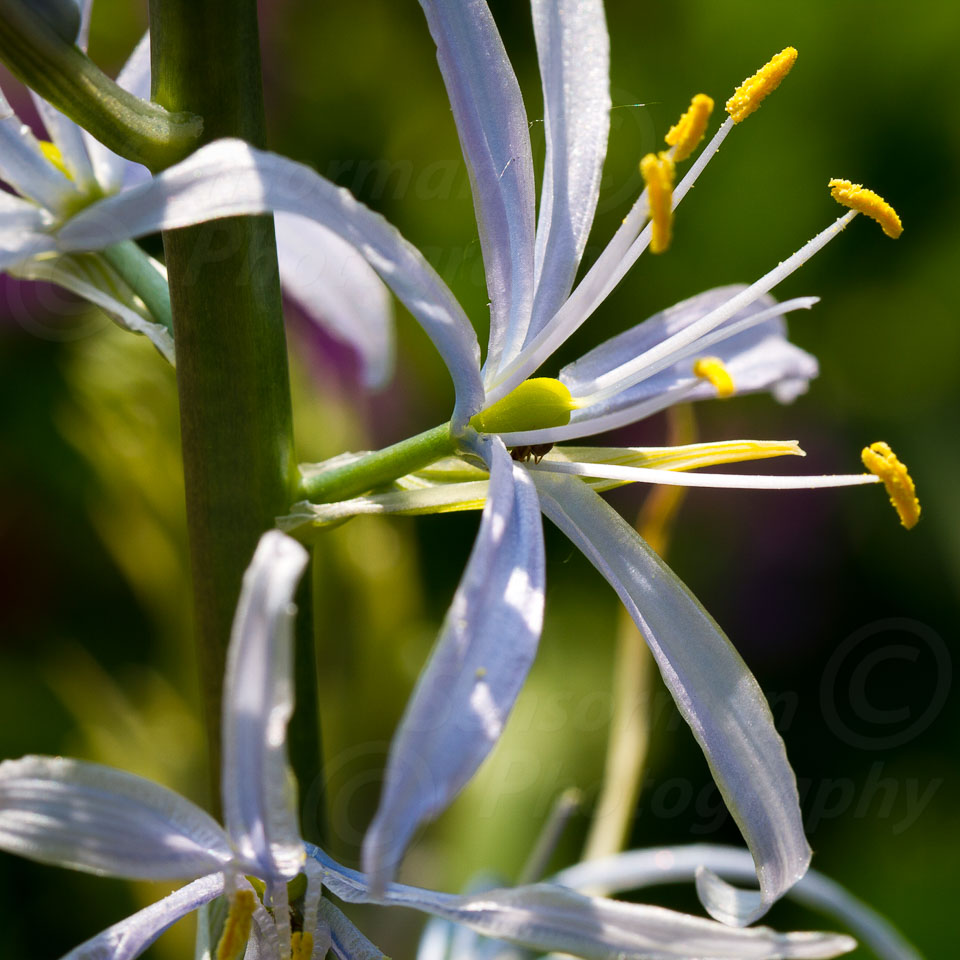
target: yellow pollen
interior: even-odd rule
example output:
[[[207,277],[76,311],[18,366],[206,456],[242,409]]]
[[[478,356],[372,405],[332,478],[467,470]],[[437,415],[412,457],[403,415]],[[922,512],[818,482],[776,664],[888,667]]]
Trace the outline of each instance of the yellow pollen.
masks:
[[[699,378],[706,380],[716,388],[718,397],[727,398],[734,395],[736,391],[734,380],[722,360],[716,357],[709,356],[697,359],[693,366],[693,373]]]
[[[310,960],[313,950],[313,937],[311,933],[307,932],[294,932],[291,937],[291,960]]]
[[[896,510],[904,527],[911,530],[919,520],[921,508],[916,495],[915,485],[905,466],[896,456],[887,443],[881,441],[872,444],[861,452],[862,460],[869,471],[877,476],[883,481],[892,504]]]
[[[828,182],[833,199],[842,205],[867,215],[879,223],[887,236],[897,238],[901,235],[903,228],[900,218],[890,204],[873,191],[858,184],[854,184],[847,180],[833,179]]]
[[[74,179],[66,166],[61,152],[55,144],[49,141],[39,140],[39,144],[41,151],[46,159],[69,179]]]
[[[739,123],[755,111],[763,100],[777,88],[792,68],[798,56],[797,50],[793,46],[789,46],[774,57],[757,72],[742,83],[726,103],[726,110],[735,123]]]
[[[217,949],[217,960],[238,960],[242,955],[250,934],[256,899],[252,890],[241,890],[236,892],[231,900],[228,916]]]
[[[676,163],[682,162],[691,154],[703,138],[709,119],[714,107],[714,100],[705,94],[698,94],[692,100],[689,108],[668,132],[665,139],[668,145],[674,147],[673,158]]]
[[[651,153],[645,156],[640,162],[640,171],[647,187],[650,213],[652,224],[651,253],[658,254],[664,252],[669,246],[671,241],[673,216],[672,201],[675,167],[674,161],[665,153],[655,154]]]

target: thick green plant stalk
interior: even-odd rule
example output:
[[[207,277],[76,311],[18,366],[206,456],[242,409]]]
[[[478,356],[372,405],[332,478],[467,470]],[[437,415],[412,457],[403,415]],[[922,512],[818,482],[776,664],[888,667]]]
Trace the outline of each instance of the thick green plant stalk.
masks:
[[[222,689],[226,651],[243,572],[261,535],[290,504],[295,481],[290,388],[273,222],[271,217],[245,217],[220,220],[163,234],[173,315],[191,559],[196,608],[196,638],[213,779],[218,780]],[[262,147],[265,137],[256,0],[150,0],[154,100],[172,111],[188,111],[204,116],[203,141],[234,135]]]

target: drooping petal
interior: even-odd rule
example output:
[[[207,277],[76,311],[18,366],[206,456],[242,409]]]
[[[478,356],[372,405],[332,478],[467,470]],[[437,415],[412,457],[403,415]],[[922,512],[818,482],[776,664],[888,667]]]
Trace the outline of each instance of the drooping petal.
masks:
[[[312,220],[286,213],[275,215],[276,234],[280,274],[284,292],[298,303],[310,318],[338,339],[347,343],[357,351],[362,361],[364,382],[369,388],[383,387],[391,375],[394,356],[394,333],[392,303],[388,291],[376,273],[356,251],[332,232]]]
[[[324,866],[324,884],[338,897],[349,902],[369,902],[411,908],[470,927],[488,937],[510,941],[543,952],[555,951],[591,960],[671,960],[675,958],[708,957],[714,960],[761,960],[772,958],[830,958],[850,951],[857,945],[849,936],[812,932],[781,934],[764,927],[739,929],[658,907],[584,896],[555,884],[542,884],[482,892],[474,895],[457,896],[390,882],[382,894],[373,894],[364,875],[340,866],[321,850],[308,844],[308,853]]]
[[[78,192],[70,181],[44,156],[36,139],[28,127],[17,117],[0,91],[0,178],[24,198],[31,200],[55,214],[70,208],[78,196]]]
[[[112,926],[65,955],[61,960],[133,960],[141,954],[167,929],[174,923],[224,893],[224,878],[221,873],[200,878]]]
[[[544,564],[542,530],[536,493],[526,471],[514,462],[499,439],[486,437],[477,441],[491,470],[489,492],[476,542],[430,659],[419,680],[391,746],[379,808],[363,844],[363,862],[376,888],[392,878],[415,828],[438,815],[468,781],[499,738],[533,660],[542,626],[544,595]]]
[[[124,185],[130,186],[149,179],[149,171],[140,164],[125,159],[115,153],[84,131],[84,141],[97,181],[105,194],[117,193]],[[148,31],[140,40],[116,78],[117,85],[141,99],[149,100],[151,80],[150,63],[150,37]]]
[[[580,863],[563,871],[554,878],[555,882],[576,889],[609,894],[639,889],[658,884],[691,881],[699,868],[703,866],[731,880],[750,883],[755,875],[755,866],[749,853],[739,848],[708,844],[687,845],[631,851]],[[787,894],[791,899],[846,923],[851,931],[882,960],[922,960],[920,955],[886,919],[830,878],[811,869]]]
[[[533,299],[535,224],[534,175],[527,117],[518,84],[486,0],[465,0],[453,4],[444,0],[420,0],[437,49],[437,57],[449,97],[471,183],[491,307],[491,324],[487,364],[492,373],[501,357],[521,347],[529,322]]]
[[[760,686],[727,638],[689,591],[628,523],[577,478],[535,475],[543,511],[566,534],[613,586],[649,645],[672,696],[704,752],[716,782],[754,857],[761,891],[736,890],[718,879],[710,887],[698,881],[698,889],[711,916],[740,926],[758,918],[806,872],[812,854],[803,831],[796,780]]]
[[[8,271],[23,279],[52,282],[98,306],[121,327],[148,337],[170,364],[175,362],[175,349],[172,335],[166,327],[153,321],[149,312],[142,302],[108,264],[96,254],[76,254],[29,259]]]
[[[320,917],[327,926],[330,934],[331,948],[338,960],[388,960],[384,953],[365,937],[349,919],[334,905],[327,899],[320,901]]]
[[[278,531],[264,533],[244,577],[227,656],[223,710],[223,760],[222,783],[224,819],[235,851],[251,872],[266,880],[290,879],[300,871],[305,857],[297,823],[295,788],[287,761],[286,727],[293,710],[292,644],[293,594],[309,558],[303,546]]]
[[[361,204],[346,189],[339,188],[307,167],[274,154],[260,151],[239,140],[220,140],[206,146],[144,184],[88,207],[65,225],[58,235],[63,250],[99,249],[124,239],[222,217],[269,212],[292,212],[316,221],[356,248],[424,327],[451,371],[457,394],[454,424],[461,427],[483,405],[483,389],[479,374],[479,347],[473,329],[453,295],[420,253],[383,218]]]
[[[601,0],[533,0],[532,10],[543,91],[546,153],[536,238],[535,301],[527,342],[550,319],[569,294],[591,227],[597,203],[609,128],[609,38]]]
[[[128,773],[100,765],[63,758],[32,756],[0,763],[0,849],[44,863],[95,873],[127,878],[153,880],[191,878],[217,871],[231,860],[230,846],[221,827],[199,807],[167,788]]]

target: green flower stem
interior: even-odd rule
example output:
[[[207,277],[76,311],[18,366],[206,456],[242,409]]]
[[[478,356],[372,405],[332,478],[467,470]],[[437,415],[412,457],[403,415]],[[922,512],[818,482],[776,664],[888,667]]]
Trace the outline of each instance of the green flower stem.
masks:
[[[295,482],[290,388],[274,229],[271,216],[230,218],[163,233],[177,352],[177,370],[188,525],[196,609],[196,637],[202,697],[205,705],[212,780],[218,782],[221,704],[225,656],[242,577],[259,538],[290,505]],[[154,99],[171,110],[186,110],[205,116],[204,141],[232,135],[263,147],[265,138],[256,2],[252,0],[151,0],[150,11]],[[311,772],[296,771],[301,781],[313,778]]]
[[[161,324],[173,334],[173,320],[169,289],[167,281],[157,270],[144,250],[133,241],[125,241],[100,251],[102,257],[140,298],[148,308],[155,322]]]
[[[0,59],[20,80],[118,154],[157,171],[183,158],[198,145],[203,122],[199,115],[183,111],[169,112],[161,106],[141,100],[124,90],[108,77],[77,47],[62,37],[51,24],[25,0],[0,0]]]
[[[350,498],[392,481],[456,452],[456,442],[450,432],[449,423],[444,423],[427,431],[366,455],[349,464],[300,478],[298,498],[320,503]]]

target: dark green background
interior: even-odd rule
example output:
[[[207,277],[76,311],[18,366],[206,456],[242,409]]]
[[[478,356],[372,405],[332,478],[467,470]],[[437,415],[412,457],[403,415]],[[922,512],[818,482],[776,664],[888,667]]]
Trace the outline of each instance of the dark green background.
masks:
[[[823,302],[791,322],[794,341],[818,355],[822,375],[792,408],[758,397],[699,407],[702,438],[797,438],[809,457],[770,470],[856,472],[862,445],[885,438],[912,469],[924,508],[922,524],[908,535],[876,488],[789,493],[692,491],[669,559],[728,632],[770,695],[802,787],[815,865],[891,916],[930,958],[952,955],[959,836],[956,698],[952,691],[960,568],[958,402],[956,41],[960,35],[960,7],[946,2],[612,2],[612,141],[588,262],[611,234],[640,188],[637,159],[654,148],[695,92],[722,102],[740,80],[787,43],[800,49],[799,63],[780,91],[731,137],[677,214],[676,241],[665,257],[646,257],[557,358],[558,365],[657,309],[714,285],[755,279],[836,217],[825,183],[835,175],[871,185],[896,205],[906,229],[895,243],[864,217],[777,292],[782,297],[816,293]],[[188,593],[172,376],[145,344],[114,334],[103,320],[63,296],[4,281],[0,335],[0,538],[4,567],[0,600],[0,755],[66,753],[136,769],[202,799],[202,762],[188,633]],[[428,33],[415,0],[279,1],[264,7],[263,49],[271,145],[349,187],[392,221],[429,256],[482,328],[487,300],[465,172]],[[351,863],[374,802],[384,749],[464,564],[476,526],[475,515],[392,522],[361,519],[330,534],[317,563],[332,849]],[[548,529],[548,620],[538,662],[504,742],[477,782],[411,852],[404,878],[456,889],[481,869],[515,876],[556,793],[573,784],[594,796],[601,769],[617,603],[603,581],[563,539]],[[291,346],[298,372],[298,439],[303,460],[396,439],[446,418],[453,394],[441,362],[411,318],[401,315],[397,378],[373,401],[360,397],[350,356],[291,316]],[[4,957],[53,958],[161,892],[39,867],[0,857]],[[659,689],[651,692],[654,744],[633,836],[634,844],[738,840],[692,739]],[[535,151],[542,154],[540,93],[527,4],[491,3],[526,95]],[[106,68],[117,68],[145,25],[145,11],[117,0],[98,0],[91,52]],[[416,916],[371,910],[364,928],[393,957],[411,956]],[[664,435],[658,419],[619,433],[616,442],[657,443]],[[812,926],[824,921],[784,905],[770,913],[771,924]],[[554,864],[572,860],[588,820],[577,818]],[[157,959],[189,955],[185,930],[154,949]],[[656,902],[696,909],[690,891],[651,892]],[[316,822],[316,783],[302,786],[305,820]],[[613,499],[632,518],[642,493],[628,490]]]

